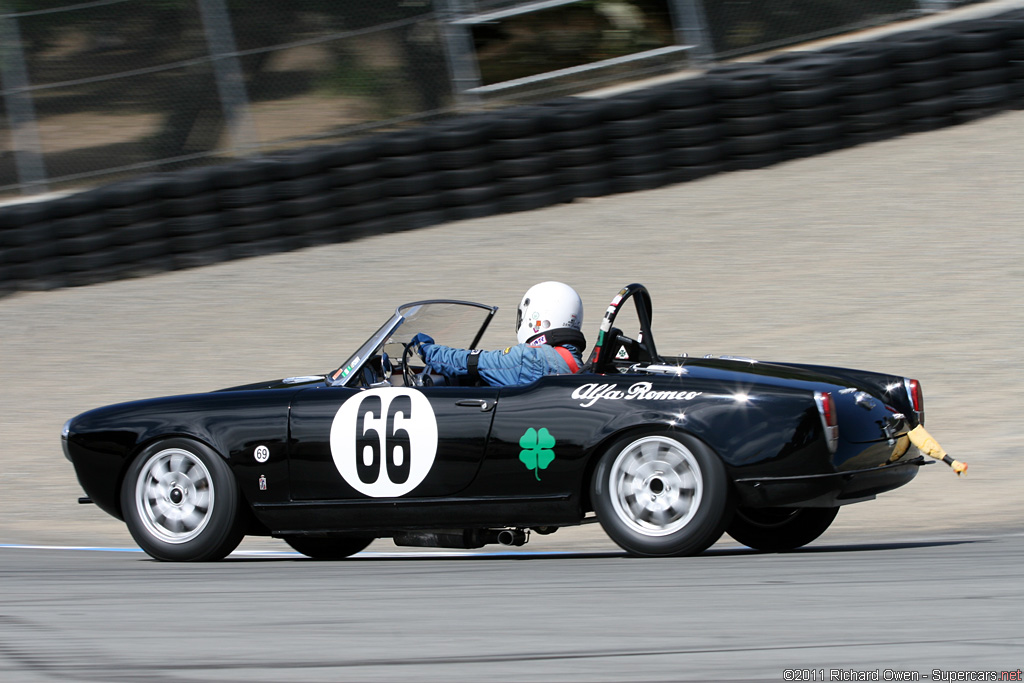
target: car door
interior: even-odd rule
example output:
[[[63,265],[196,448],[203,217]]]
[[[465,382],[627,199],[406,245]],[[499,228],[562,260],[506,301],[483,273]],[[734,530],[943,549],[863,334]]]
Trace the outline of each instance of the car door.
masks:
[[[425,498],[454,495],[467,487],[474,479],[484,457],[499,391],[489,387],[381,387],[361,389],[319,386],[297,393],[290,410],[289,474],[292,499],[314,501],[401,498]]]

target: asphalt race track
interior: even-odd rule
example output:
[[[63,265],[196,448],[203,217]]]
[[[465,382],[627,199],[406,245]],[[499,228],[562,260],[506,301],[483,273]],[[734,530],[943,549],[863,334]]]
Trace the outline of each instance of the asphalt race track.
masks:
[[[1024,665],[1024,506],[1020,436],[1024,375],[1024,229],[1024,111],[1012,111],[978,121],[752,171],[725,174],[686,184],[139,279],[65,290],[19,293],[0,302],[0,681],[379,681],[412,680],[566,681],[785,680],[786,669],[878,671],[972,671],[1015,671]],[[497,349],[511,340],[515,306],[526,287],[545,279],[564,279],[579,288],[586,304],[585,329],[593,336],[607,301],[627,282],[642,281],[652,291],[658,348],[666,353],[722,354],[876,369],[922,380],[929,430],[953,456],[971,463],[966,478],[933,464],[904,488],[843,510],[826,535],[801,552],[761,556],[726,542],[693,559],[639,560],[624,557],[595,526],[564,530],[497,557],[400,554],[382,540],[351,562],[319,563],[284,554],[281,541],[247,540],[236,558],[218,564],[170,565],[153,562],[141,553],[26,549],[9,545],[132,547],[124,526],[93,507],[75,504],[81,491],[58,445],[63,420],[98,405],[333,369],[401,303],[430,296],[471,299],[503,306],[483,343]]]
[[[967,536],[957,539],[840,545],[826,543],[787,554],[758,554],[745,549],[717,548],[695,559],[634,559],[619,553],[532,554],[524,549],[490,556],[466,553],[462,559],[424,555],[393,558],[369,551],[349,561],[329,563],[289,557],[236,557],[215,565],[156,564],[140,553],[0,548],[4,590],[0,602],[0,679],[7,681],[366,681],[784,681],[786,670],[809,670],[834,681],[831,671],[878,671],[882,681],[907,672],[931,676],[933,671],[1017,671],[1024,663],[1024,585],[1019,578],[1024,559],[1024,533],[999,537]]]

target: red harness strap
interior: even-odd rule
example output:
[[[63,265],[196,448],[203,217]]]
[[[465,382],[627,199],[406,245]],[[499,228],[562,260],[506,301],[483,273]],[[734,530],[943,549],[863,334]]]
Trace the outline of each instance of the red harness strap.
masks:
[[[578,372],[579,366],[574,356],[566,348],[559,346],[554,347],[554,348],[568,365],[572,373]]]

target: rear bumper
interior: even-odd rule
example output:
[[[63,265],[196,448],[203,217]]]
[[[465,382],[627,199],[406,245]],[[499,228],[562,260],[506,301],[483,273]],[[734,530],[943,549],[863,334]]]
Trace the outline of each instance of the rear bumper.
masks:
[[[872,499],[878,494],[900,487],[912,480],[921,466],[932,463],[922,456],[884,466],[867,469],[826,474],[780,477],[744,478],[735,480],[740,505],[748,507],[832,507]]]

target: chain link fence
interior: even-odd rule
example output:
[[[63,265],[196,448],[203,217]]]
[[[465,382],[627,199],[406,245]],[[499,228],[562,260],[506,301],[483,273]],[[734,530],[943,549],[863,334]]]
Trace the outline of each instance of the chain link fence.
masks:
[[[500,102],[571,93],[600,83],[691,66],[923,12],[947,9],[966,2],[925,0],[578,0],[201,0],[0,0],[0,197],[106,183],[115,178],[336,141],[377,129]]]

